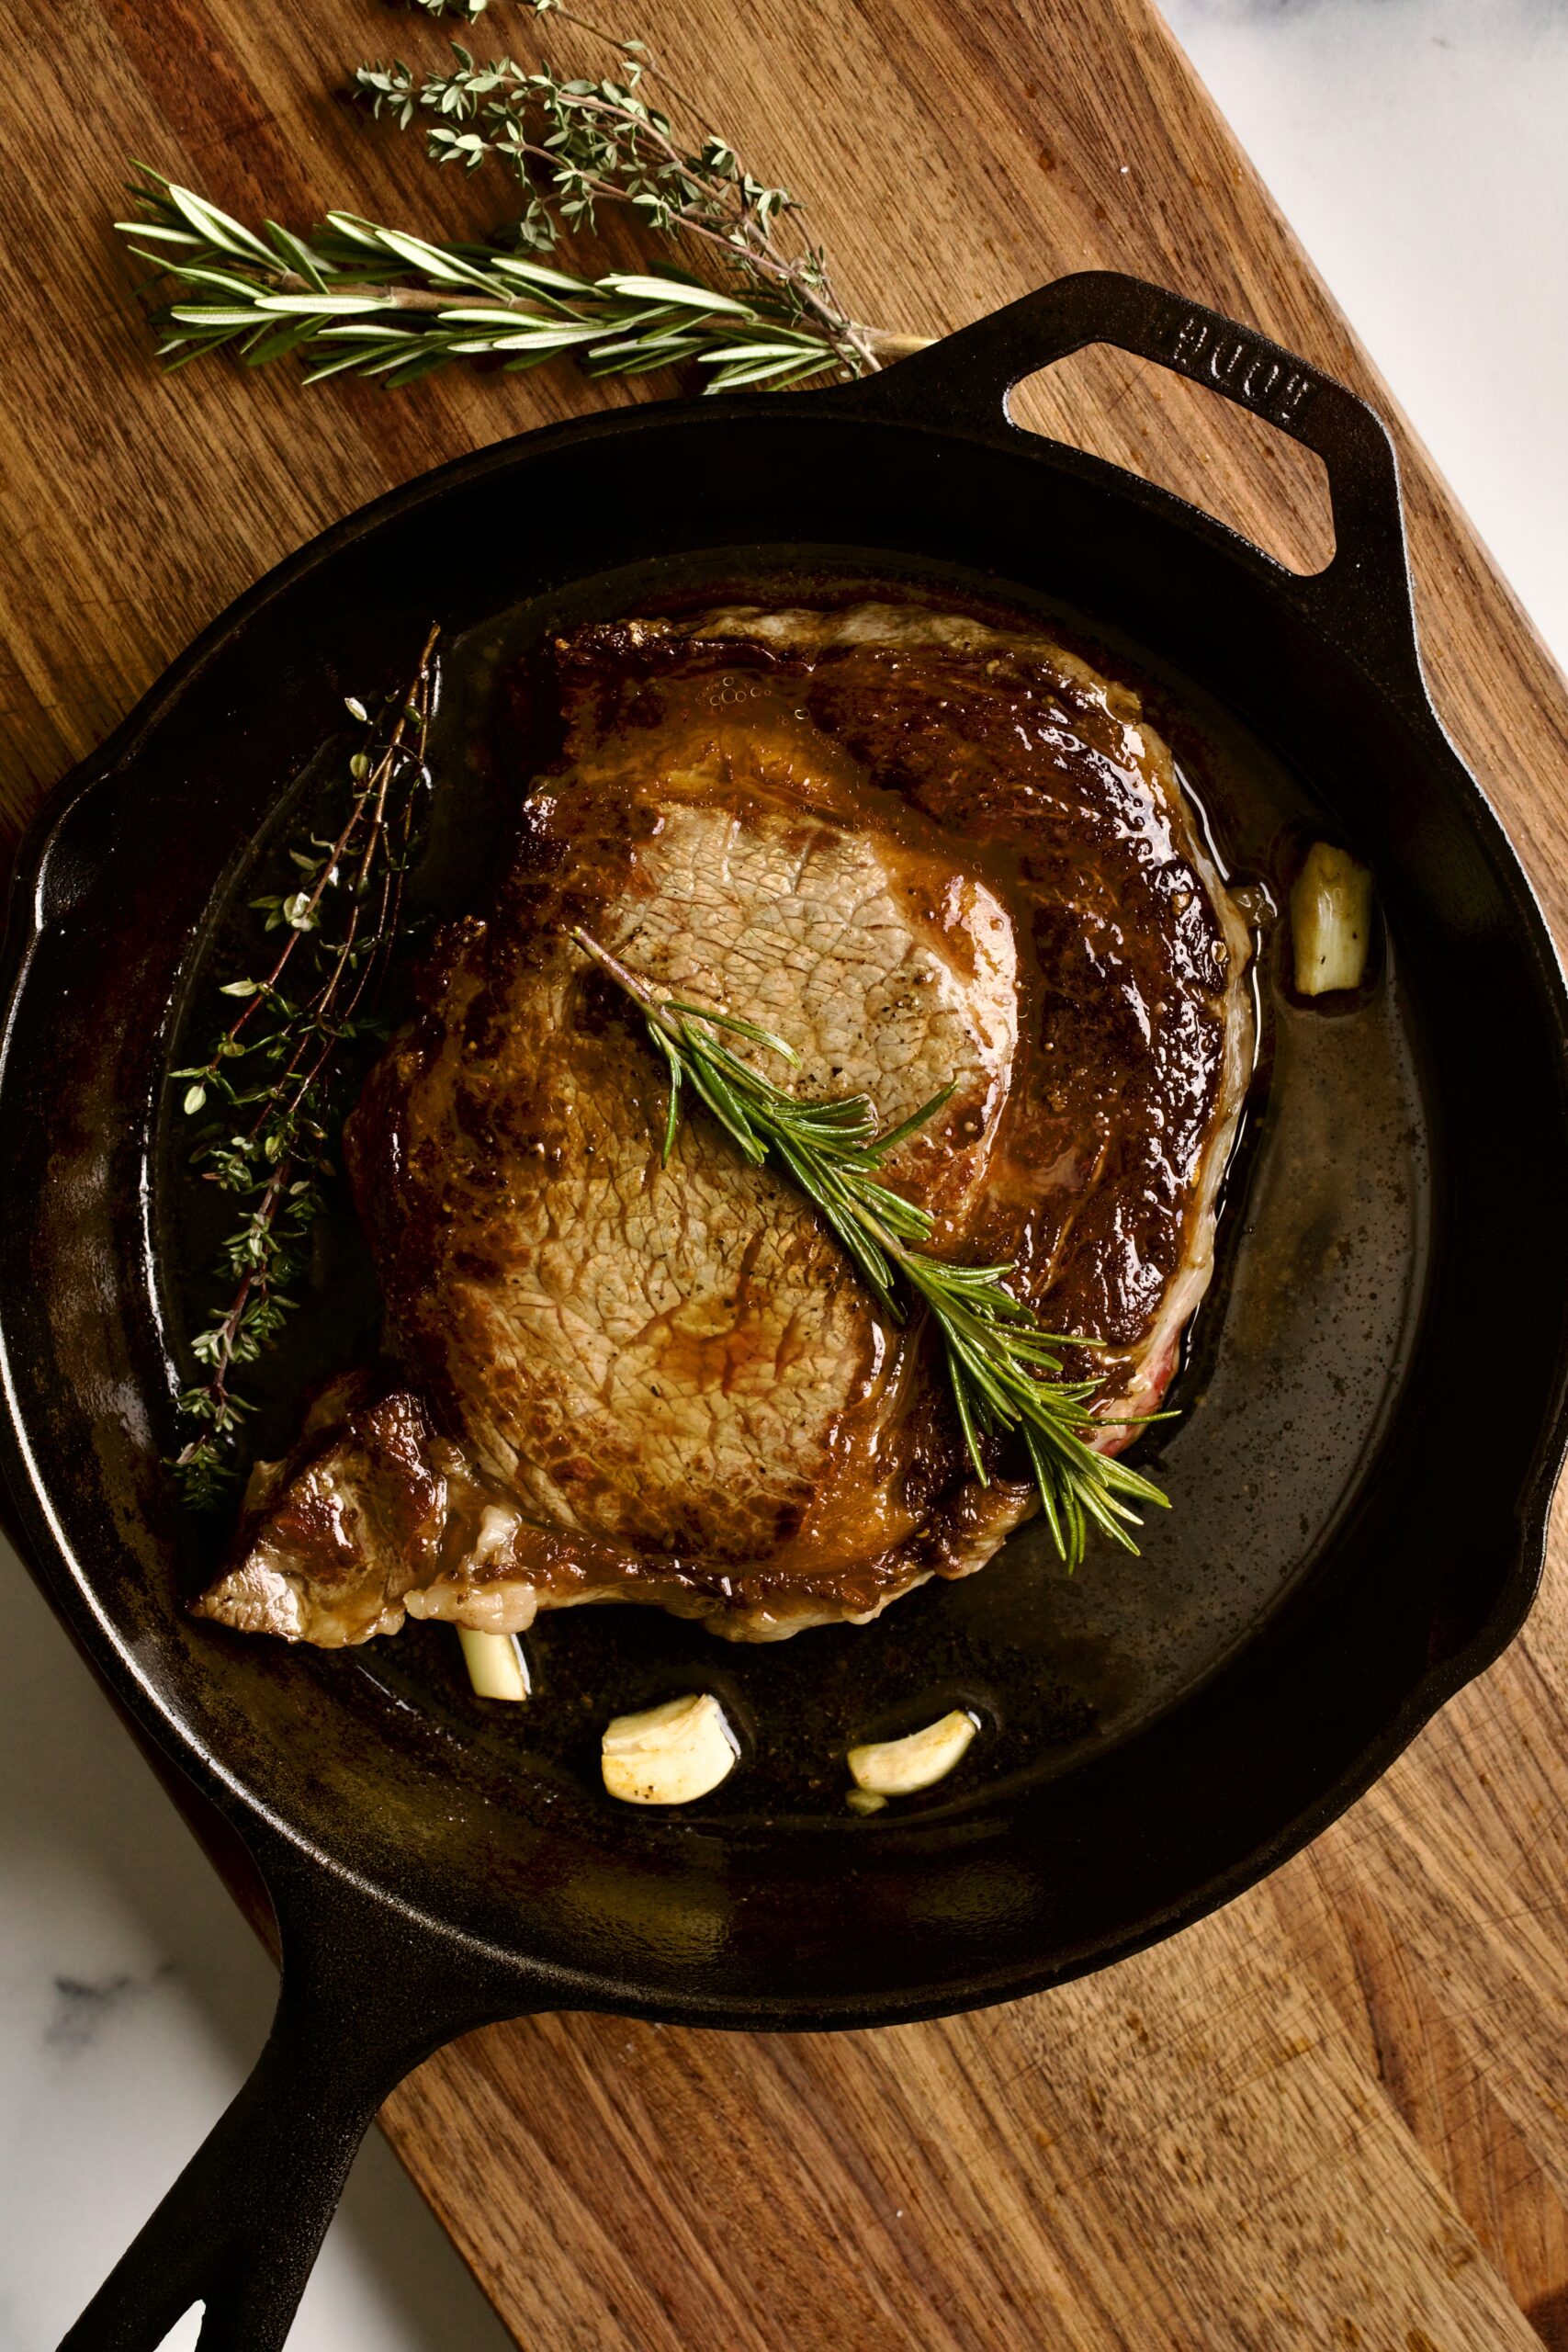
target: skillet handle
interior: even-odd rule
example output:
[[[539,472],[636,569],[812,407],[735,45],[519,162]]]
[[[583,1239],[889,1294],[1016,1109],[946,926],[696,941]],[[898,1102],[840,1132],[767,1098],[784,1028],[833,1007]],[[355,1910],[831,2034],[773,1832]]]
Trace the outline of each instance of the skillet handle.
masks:
[[[1387,429],[1372,409],[1340,384],[1247,326],[1150,283],[1113,272],[1086,272],[1060,279],[857,385],[840,400],[875,416],[995,433],[1008,417],[1008,395],[1021,379],[1091,344],[1103,342],[1169,368],[1223,395],[1319,454],[1327,470],[1336,537],[1335,556],[1321,572],[1304,577],[1269,560],[1281,583],[1325,631],[1390,687],[1427,706],[1418,659],[1396,458]]]
[[[266,1871],[284,1945],[280,1992],[271,2031],[252,2075],[62,2342],[59,2352],[156,2352],[173,2325],[197,2303],[205,2305],[198,2352],[280,2352],[355,2154],[380,2105],[407,2073],[456,2035],[527,2007],[527,1987],[516,1973],[470,1968],[450,1941],[347,1883],[288,1864]]]

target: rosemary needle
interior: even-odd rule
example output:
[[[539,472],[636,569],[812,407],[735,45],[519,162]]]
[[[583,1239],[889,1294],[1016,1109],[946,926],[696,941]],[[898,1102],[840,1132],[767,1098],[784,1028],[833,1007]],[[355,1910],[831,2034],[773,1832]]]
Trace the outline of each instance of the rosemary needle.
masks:
[[[1081,1560],[1091,1525],[1134,1553],[1134,1503],[1165,1505],[1168,1499],[1147,1477],[1092,1448],[1088,1437],[1107,1426],[1089,1408],[1099,1382],[1061,1378],[1062,1348],[1100,1343],[1043,1330],[1031,1308],[1006,1286],[1011,1264],[958,1265],[928,1253],[931,1216],[880,1181],[887,1152],[942,1109],[954,1090],[946,1087],[898,1126],[879,1130],[874,1106],[865,1094],[804,1102],[773,1083],[724,1043],[725,1032],[799,1068],[787,1041],[748,1019],[664,995],[576,926],[570,936],[639,1008],[671,1078],[663,1150],[667,1161],[678,1126],[682,1089],[694,1092],[753,1166],[772,1162],[788,1174],[823,1216],[884,1310],[901,1321],[900,1283],[923,1305],[942,1337],[954,1406],[976,1478],[989,1484],[980,1437],[1020,1432],[1057,1551],[1071,1569]]]

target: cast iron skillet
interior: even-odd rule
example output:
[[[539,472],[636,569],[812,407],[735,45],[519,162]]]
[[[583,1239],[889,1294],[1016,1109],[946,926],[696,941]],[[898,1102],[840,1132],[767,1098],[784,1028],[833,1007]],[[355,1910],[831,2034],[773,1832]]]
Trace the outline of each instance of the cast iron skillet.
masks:
[[[9,942],[0,1320],[9,1411],[4,1462],[26,1541],[62,1613],[126,1708],[237,1827],[272,1891],[284,1958],[277,2020],[254,2075],[66,2341],[74,2352],[147,2352],[199,2300],[206,2349],[280,2346],[356,2143],[389,2087],[444,2041],[487,2019],[563,2007],[739,2029],[874,2026],[1009,1999],[1123,1956],[1231,1897],[1325,1826],[1515,1634],[1532,1599],[1564,1435],[1568,1006],[1546,929],[1508,844],[1429,707],[1416,651],[1394,463],[1381,424],[1350,394],[1246,330],[1133,279],[1089,274],[1059,282],[853,390],[626,410],[523,437],[438,470],[331,530],[225,615],[50,805],[23,852]],[[452,628],[628,566],[798,548],[949,568],[998,589],[1056,595],[1145,647],[1287,755],[1305,791],[1374,865],[1400,973],[1426,1041],[1420,1087],[1431,1175],[1410,1333],[1342,1498],[1290,1585],[1210,1669],[1130,1727],[866,1824],[844,1815],[839,1788],[773,1805],[713,1800],[683,1818],[615,1809],[570,1758],[500,1747],[457,1699],[425,1708],[360,1664],[231,1639],[180,1610],[177,1521],[158,1461],[171,1441],[158,1149],[165,1070],[213,897],[291,775],[432,612]],[[1004,397],[1023,376],[1095,340],[1160,360],[1283,427],[1326,461],[1338,551],[1317,577],[1299,578],[1174,497],[1010,424]],[[812,1634],[732,1671],[795,1675],[795,1737],[827,1754],[887,1698],[897,1612],[877,1633]],[[1292,1442],[1263,1397],[1226,1542],[1280,1541],[1269,1480]],[[708,1636],[639,1616],[666,1690],[733,1668]],[[766,1684],[750,1681],[736,1702],[757,1741]],[[1073,1591],[1116,1590],[1103,1559]],[[1224,1428],[1205,1458],[1211,1485],[1227,1462]],[[566,1619],[558,1656],[597,1635]],[[955,1588],[931,1588],[933,1641]],[[1477,1414],[1478,1367],[1499,1409]]]

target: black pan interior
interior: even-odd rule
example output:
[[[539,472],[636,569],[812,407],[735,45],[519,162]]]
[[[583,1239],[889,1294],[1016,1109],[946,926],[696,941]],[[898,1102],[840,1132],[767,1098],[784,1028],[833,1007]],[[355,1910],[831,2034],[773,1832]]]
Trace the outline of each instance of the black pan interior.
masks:
[[[840,1627],[785,1645],[731,1646],[661,1615],[622,1609],[542,1618],[526,1645],[539,1703],[521,1711],[475,1702],[447,1629],[421,1624],[327,1664],[321,1688],[338,1704],[356,1670],[375,1687],[349,1703],[417,1707],[508,1782],[527,1762],[553,1770],[598,1804],[598,1734],[609,1715],[689,1689],[716,1689],[746,1741],[746,1766],[703,1804],[716,1819],[846,1826],[844,1748],[966,1704],[982,1715],[987,1734],[955,1779],[918,1803],[921,1814],[970,1812],[998,1789],[1058,1774],[1165,1713],[1249,1636],[1319,1556],[1374,1450],[1414,1345],[1426,1283],[1430,1139],[1417,1069],[1416,1015],[1387,941],[1358,997],[1314,1009],[1294,999],[1283,928],[1272,921],[1305,842],[1328,820],[1291,770],[1206,698],[1037,597],[1001,604],[996,582],[799,549],[721,551],[595,576],[479,625],[451,648],[432,764],[440,780],[432,831],[410,896],[425,922],[483,906],[491,877],[506,861],[519,782],[555,754],[546,653],[551,636],[581,621],[748,598],[777,603],[897,595],[1053,631],[1136,684],[1174,739],[1225,869],[1258,899],[1259,1054],[1246,1138],[1227,1187],[1224,1261],[1171,1401],[1181,1423],[1143,1444],[1173,1498],[1132,1561],[1101,1549],[1082,1576],[1066,1576],[1037,1526],[1021,1531],[983,1578],[927,1588],[867,1633]],[[267,1413],[250,1433],[258,1453],[288,1446],[309,1385],[372,1353],[379,1300],[347,1204],[320,1236],[305,1312],[266,1369]],[[299,839],[324,761],[289,790],[231,872],[183,972],[173,1066],[197,1061],[231,1014],[216,988],[263,955],[253,897],[288,884],[287,842]],[[222,1292],[211,1271],[223,1201],[192,1171],[179,1087],[165,1085],[152,1164],[160,1310],[171,1357]],[[520,712],[507,686],[533,677],[538,686]],[[204,1581],[220,1537],[190,1562]]]
[[[1562,1038],[1518,875],[1435,724],[1387,696],[1311,624],[1276,567],[1093,462],[1004,433],[966,442],[864,421],[832,400],[615,418],[490,454],[348,526],[227,635],[58,827],[39,885],[44,918],[4,1080],[14,1171],[6,1336],[23,1423],[76,1575],[66,1599],[104,1655],[130,1667],[210,1774],[401,1899],[555,1971],[571,1998],[691,2016],[843,2020],[949,2006],[1072,1972],[1203,1905],[1321,1820],[1517,1623],[1530,1588],[1558,1340],[1538,1301],[1562,1295],[1568,1249],[1548,1208],[1562,1166]],[[747,1650],[643,1610],[568,1611],[529,1636],[537,1695],[526,1710],[488,1709],[469,1696],[446,1629],[420,1626],[351,1656],[288,1652],[192,1624],[179,1609],[210,1540],[179,1521],[163,1472],[177,1342],[211,1245],[164,1077],[210,1023],[240,907],[278,842],[346,694],[395,681],[434,615],[452,645],[442,753],[451,782],[420,882],[433,914],[474,902],[502,843],[522,749],[493,732],[489,679],[562,623],[727,595],[844,597],[872,586],[1052,625],[1150,693],[1233,876],[1282,896],[1302,842],[1323,831],[1371,864],[1386,923],[1367,989],[1326,1013],[1292,1001],[1274,934],[1258,958],[1263,1053],[1226,1215],[1222,1271],[1174,1397],[1182,1418],[1144,1443],[1173,1501],[1134,1563],[1098,1548],[1071,1580],[1028,1530],[977,1579],[918,1592],[880,1623]],[[743,1769],[685,1815],[627,1815],[598,1790],[597,1732],[609,1713],[692,1686],[719,1690],[745,1739]],[[970,1702],[987,1728],[951,1783],[868,1823],[844,1811],[844,1746]],[[284,1437],[297,1384],[367,1342],[374,1295],[348,1220],[331,1230],[262,1442]],[[1499,1364],[1532,1410],[1476,1428],[1472,1367]]]

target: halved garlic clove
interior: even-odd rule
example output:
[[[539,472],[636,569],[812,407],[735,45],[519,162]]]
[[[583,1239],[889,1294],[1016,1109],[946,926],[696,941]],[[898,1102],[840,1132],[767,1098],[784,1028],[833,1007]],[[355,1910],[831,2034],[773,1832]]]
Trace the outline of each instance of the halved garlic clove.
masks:
[[[979,1727],[977,1718],[967,1710],[956,1709],[923,1728],[897,1740],[856,1746],[848,1752],[848,1765],[857,1789],[883,1798],[912,1793],[935,1784],[959,1763]]]
[[[1312,845],[1291,892],[1294,985],[1299,994],[1310,996],[1359,987],[1363,978],[1371,945],[1373,917],[1371,876],[1345,851],[1321,842]]]
[[[531,1686],[525,1657],[516,1634],[484,1632],[461,1624],[457,1629],[470,1682],[477,1695],[492,1700],[521,1702],[529,1698]]]
[[[716,1698],[708,1692],[682,1696],[644,1712],[615,1718],[606,1727],[602,1738],[602,1774],[607,1792],[623,1802],[642,1804],[677,1804],[691,1802],[711,1792],[728,1777],[739,1756],[739,1745]]]

